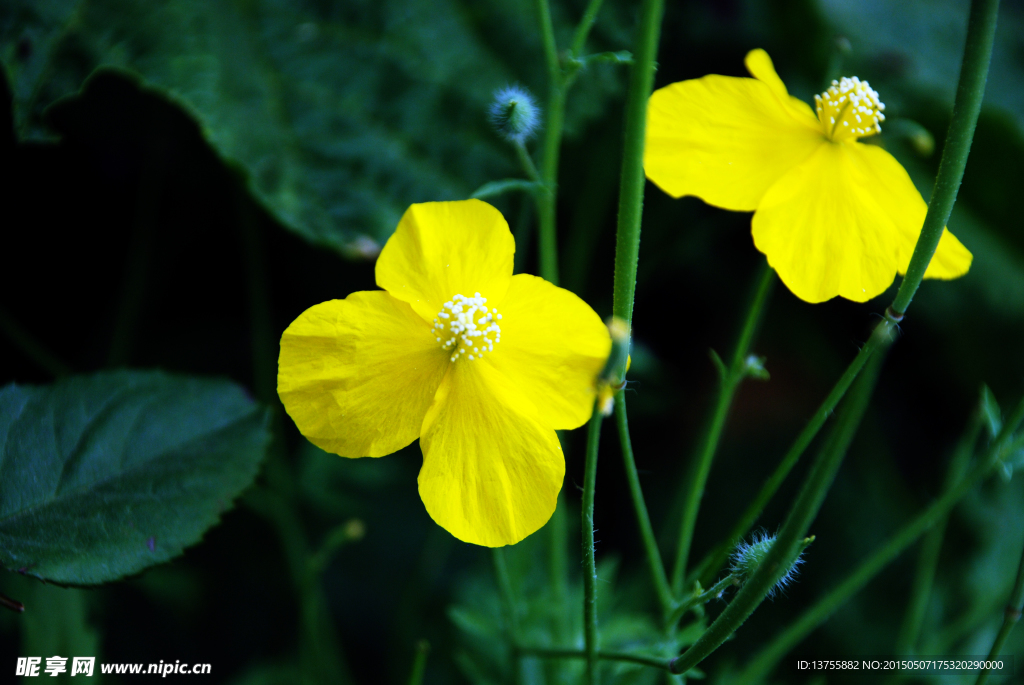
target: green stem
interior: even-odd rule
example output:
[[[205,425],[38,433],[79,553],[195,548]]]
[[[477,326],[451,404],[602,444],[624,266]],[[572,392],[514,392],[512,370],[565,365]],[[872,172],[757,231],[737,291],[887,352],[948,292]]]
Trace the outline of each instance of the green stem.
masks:
[[[581,521],[582,525],[582,551],[584,567],[584,639],[587,662],[586,667],[586,685],[599,685],[598,656],[597,578],[594,547],[594,504],[600,433],[603,417],[596,404],[588,428]]]
[[[853,382],[877,348],[876,338],[872,338],[861,349],[805,427],[798,436],[776,469],[747,508],[724,542],[717,547],[696,569],[703,583],[716,574],[738,541],[743,538],[760,515],[767,503],[775,493],[842,399]]]
[[[541,177],[545,185],[545,191],[538,196],[539,230],[539,248],[540,276],[553,284],[558,284],[558,268],[556,223],[558,164],[564,119],[565,93],[562,71],[559,61],[548,0],[537,0],[537,7],[548,75],[548,100],[542,152]]]
[[[613,293],[613,314],[627,322],[631,331],[635,291],[645,183],[643,164],[647,103],[653,89],[654,77],[654,63],[658,47],[664,4],[663,0],[644,0],[640,12],[640,20],[625,108],[625,129],[621,173]],[[618,377],[625,378],[623,368]]]
[[[604,0],[590,0],[580,21],[575,31],[571,49],[571,53],[573,57],[579,57],[582,53],[589,33],[592,28],[603,1]]]
[[[722,592],[730,586],[738,584],[738,579],[734,574],[729,574],[705,592],[695,595],[679,603],[674,609],[668,621],[669,625],[675,625],[690,608],[707,602],[715,598]]]
[[[840,411],[834,431],[816,459],[774,543],[759,567],[744,584],[732,601],[697,641],[682,655],[672,661],[672,673],[684,673],[696,665],[721,645],[751,614],[790,567],[799,552],[800,546],[826,495],[859,425],[873,390],[883,355],[878,353],[858,380]],[[886,317],[876,328],[868,344],[886,349],[891,342],[896,326]]]
[[[667,659],[656,657],[625,652],[605,651],[599,651],[596,656],[601,660],[630,662],[667,670],[669,663]],[[588,652],[584,650],[537,647],[529,646],[520,646],[519,650],[522,654],[544,658],[557,659],[588,659]]]
[[[737,682],[754,682],[768,674],[771,669],[786,653],[855,593],[882,569],[952,509],[972,488],[994,469],[1003,453],[1004,449],[1024,414],[1024,402],[1022,402],[1009,425],[1010,429],[1004,431],[977,466],[954,487],[949,489],[921,513],[892,536],[853,571],[847,578],[811,607],[792,625],[761,651],[752,661]]]
[[[416,652],[413,665],[408,683],[411,685],[422,685],[428,655],[430,648],[429,642],[425,640],[420,640],[416,646]]]
[[[708,476],[734,396],[744,378],[748,375],[746,358],[760,319],[763,308],[774,281],[774,272],[765,260],[762,264],[757,280],[757,285],[752,298],[735,348],[730,367],[724,373],[719,369],[720,374],[717,400],[707,430],[694,459],[693,472],[685,499],[676,556],[672,574],[672,588],[677,595],[683,591],[685,570],[688,559],[700,505]]]
[[[905,276],[891,308],[897,318],[902,317],[914,296],[924,276],[950,215],[963,176],[983,98],[993,46],[999,0],[972,0],[960,76],[952,116],[926,217]]]
[[[914,653],[927,608],[941,551],[948,516],[942,516],[928,532],[923,540],[911,589],[911,597],[896,642],[896,655],[909,656]],[[948,467],[943,488],[944,492],[954,488],[965,476],[974,447],[983,425],[983,417],[980,409],[973,413],[969,426],[956,448]]]
[[[647,558],[656,593],[662,608],[662,613],[667,616],[673,609],[675,601],[669,585],[640,484],[630,438],[624,392],[618,392],[615,397],[616,420],[626,474],[640,534]]]
[[[1014,585],[1004,611],[1004,616],[1002,624],[986,660],[991,661],[997,659],[1014,626],[1019,622],[1024,608],[1024,551],[1019,564]],[[983,669],[979,674],[975,685],[984,685],[987,681],[990,673],[990,669]]]
[[[542,179],[533,161],[525,147],[522,141],[517,140],[513,144],[519,160],[524,172],[531,181],[538,182],[542,182]]]

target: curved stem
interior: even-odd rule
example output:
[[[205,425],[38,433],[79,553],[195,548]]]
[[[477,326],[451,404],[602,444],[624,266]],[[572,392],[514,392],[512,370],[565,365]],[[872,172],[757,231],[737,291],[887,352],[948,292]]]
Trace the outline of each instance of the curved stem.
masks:
[[[766,261],[761,266],[757,282],[729,368],[725,373],[720,373],[718,395],[705,435],[694,458],[692,475],[684,504],[680,533],[672,576],[672,589],[677,595],[683,591],[684,575],[700,505],[708,476],[735,393],[748,373],[746,359],[766,301],[774,280],[774,272]]]
[[[603,416],[596,404],[589,423],[582,502],[582,550],[584,569],[584,637],[586,657],[586,684],[595,685],[599,684],[598,653],[597,580],[594,546],[594,530],[593,526],[597,460],[598,456],[600,433]]]
[[[695,666],[716,649],[742,624],[764,599],[770,590],[787,571],[797,556],[801,542],[821,506],[863,416],[874,387],[883,354],[877,354],[857,381],[842,408],[832,435],[817,457],[773,545],[758,568],[744,584],[733,600],[697,641],[682,655],[672,662],[671,669],[673,673],[683,673]],[[880,323],[865,347],[879,348],[883,352],[891,342],[895,326],[888,318]]]
[[[669,585],[660,553],[650,520],[639,480],[630,438],[624,393],[618,392],[614,399],[617,426],[626,474],[640,534],[647,558],[653,583],[664,615],[668,615],[673,609],[675,602]]]
[[[953,112],[927,214],[904,279],[891,308],[898,319],[904,314],[919,286],[938,244],[953,207],[965,168],[983,98],[993,45],[999,0],[972,0],[964,52]]]

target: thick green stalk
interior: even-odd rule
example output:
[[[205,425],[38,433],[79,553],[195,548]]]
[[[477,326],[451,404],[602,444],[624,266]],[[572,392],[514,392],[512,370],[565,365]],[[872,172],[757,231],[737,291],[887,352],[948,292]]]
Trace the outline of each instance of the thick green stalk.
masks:
[[[644,0],[640,12],[640,20],[625,108],[625,130],[621,174],[613,294],[613,314],[627,322],[631,329],[633,311],[645,182],[643,155],[646,131],[646,112],[654,81],[654,63],[658,46],[664,5],[663,0]],[[623,368],[618,377],[625,378]]]
[[[599,651],[596,656],[601,660],[630,662],[667,670],[669,666],[669,660],[662,658],[625,652]],[[588,659],[588,651],[576,649],[566,649],[526,646],[522,646],[518,648],[522,654],[544,658],[555,659]]]
[[[953,112],[927,214],[904,279],[890,309],[897,318],[902,317],[914,296],[936,249],[953,207],[965,168],[983,98],[993,45],[999,0],[972,0],[964,52]]]
[[[991,661],[997,659],[1011,631],[1019,621],[1024,610],[1024,550],[1022,554],[1014,585],[1004,611],[1004,618],[1000,629],[994,641],[986,661]],[[979,673],[976,685],[984,685],[987,681],[990,673],[990,669],[983,669]]]
[[[721,645],[749,616],[764,599],[770,590],[789,569],[796,557],[808,528],[817,514],[860,423],[873,390],[884,354],[877,354],[854,385],[848,398],[841,408],[833,433],[819,454],[773,545],[759,567],[745,583],[733,600],[705,632],[686,652],[672,662],[672,673],[684,673],[696,665]],[[884,349],[890,344],[896,326],[887,318],[880,322],[868,343]]]
[[[538,196],[539,230],[539,248],[540,276],[554,284],[558,283],[558,270],[556,220],[558,167],[564,117],[565,93],[562,72],[558,56],[548,0],[537,0],[537,7],[548,75],[548,100],[542,152],[541,177],[545,184],[545,191]]]
[[[922,542],[911,590],[911,597],[896,642],[896,656],[909,656],[914,653],[927,608],[943,542],[948,516],[942,516],[928,532]],[[947,470],[943,488],[944,492],[953,488],[963,479],[983,424],[981,409],[973,413],[970,424],[956,448]]]
[[[767,298],[774,280],[774,272],[765,260],[761,267],[757,282],[729,368],[724,371],[720,368],[719,387],[715,407],[700,447],[694,458],[693,469],[685,499],[676,556],[672,576],[672,589],[678,595],[683,591],[685,568],[687,563],[700,505],[711,467],[734,396],[744,378],[748,375],[747,356]]]
[[[1022,402],[1000,437],[976,466],[953,487],[948,489],[926,509],[892,536],[854,570],[847,578],[811,607],[791,626],[770,643],[755,657],[737,682],[752,683],[767,675],[773,666],[794,646],[861,588],[882,569],[938,521],[947,516],[949,511],[979,482],[993,471],[1024,414],[1024,402]]]
[[[603,416],[596,404],[588,428],[581,521],[582,525],[582,552],[584,568],[584,639],[587,662],[586,667],[586,685],[599,685],[598,654],[597,579],[594,545],[594,504],[600,433]]]
[[[661,606],[663,615],[667,616],[672,611],[675,604],[674,597],[669,585],[640,484],[630,438],[624,393],[620,392],[615,397],[615,406],[616,420],[627,479],[641,537],[646,554],[653,584]]]

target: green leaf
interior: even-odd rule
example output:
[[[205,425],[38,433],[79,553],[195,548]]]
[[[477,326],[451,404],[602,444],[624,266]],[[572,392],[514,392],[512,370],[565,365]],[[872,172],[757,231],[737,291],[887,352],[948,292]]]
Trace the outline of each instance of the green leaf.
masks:
[[[14,100],[16,128],[22,138],[36,139],[50,135],[44,114],[49,104],[76,93],[96,67],[113,67],[132,74],[188,112],[219,156],[245,171],[251,192],[283,223],[308,240],[352,257],[373,258],[411,202],[463,199],[488,180],[514,174],[515,157],[488,125],[486,113],[494,90],[516,81],[542,93],[546,82],[534,3],[528,0],[470,3],[459,0],[319,3],[278,0],[6,0],[0,4],[0,58],[6,66]],[[577,86],[565,118],[567,136],[603,113],[609,96],[619,91],[625,75],[600,73]],[[557,14],[555,27],[560,37],[572,33],[565,16]]]
[[[513,191],[524,191],[532,194],[536,194],[544,187],[542,183],[518,179],[510,178],[497,181],[492,181],[484,184],[471,194],[471,198],[483,199],[499,195]]]
[[[191,378],[156,372],[117,371],[69,378],[50,386],[6,386],[0,390],[0,563],[8,569],[56,582],[79,585],[108,582],[170,559],[198,540],[253,480],[269,443],[269,411],[255,404],[240,387],[227,381]]]

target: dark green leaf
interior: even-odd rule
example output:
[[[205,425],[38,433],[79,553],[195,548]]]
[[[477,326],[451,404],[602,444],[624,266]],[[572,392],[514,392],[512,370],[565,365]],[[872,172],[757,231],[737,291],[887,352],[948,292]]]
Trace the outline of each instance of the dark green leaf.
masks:
[[[0,561],[6,568],[64,584],[93,584],[112,580],[168,560],[199,540],[254,478],[269,442],[268,412],[249,399],[241,388],[227,381],[190,378],[155,372],[120,371],[69,378],[47,387],[6,385],[0,392]]]
[[[410,203],[464,198],[489,179],[507,175],[515,170],[514,156],[487,124],[486,110],[495,89],[519,81],[541,93],[546,86],[533,2],[514,0],[483,5],[456,0],[323,3],[262,0],[240,3],[215,0],[9,0],[0,4],[0,57],[6,66],[14,97],[16,128],[25,139],[47,136],[44,113],[48,105],[79,90],[92,70],[103,65],[133,72],[191,114],[216,152],[246,171],[251,191],[278,219],[307,239],[354,257],[374,257]],[[578,85],[566,116],[567,135],[582,129],[582,123],[602,114],[609,94],[619,91],[622,73],[590,76]],[[560,14],[555,29],[563,37],[572,31]]]

